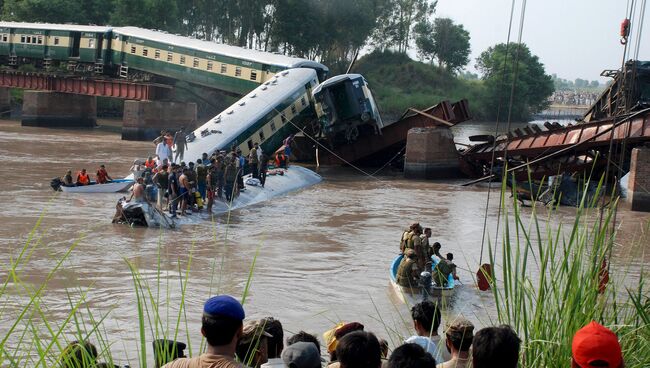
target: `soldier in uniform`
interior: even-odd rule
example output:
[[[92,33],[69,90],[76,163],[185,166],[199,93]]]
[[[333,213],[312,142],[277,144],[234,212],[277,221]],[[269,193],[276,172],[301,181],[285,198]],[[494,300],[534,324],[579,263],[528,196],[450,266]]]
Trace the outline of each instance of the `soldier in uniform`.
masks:
[[[406,287],[414,287],[418,286],[419,275],[420,273],[417,263],[416,258],[415,251],[411,249],[407,249],[404,254],[397,271],[396,277],[396,281],[398,285]]]
[[[409,228],[402,233],[402,235],[400,243],[400,254],[403,254],[406,248],[408,248],[408,243],[410,238],[415,230],[415,229],[420,228],[420,224],[418,223],[413,223]]]
[[[425,266],[424,271],[431,272],[432,261],[431,258],[434,253],[432,248],[429,242],[432,232],[431,228],[424,228],[424,234],[420,235],[422,248],[423,248],[425,260],[424,264]]]

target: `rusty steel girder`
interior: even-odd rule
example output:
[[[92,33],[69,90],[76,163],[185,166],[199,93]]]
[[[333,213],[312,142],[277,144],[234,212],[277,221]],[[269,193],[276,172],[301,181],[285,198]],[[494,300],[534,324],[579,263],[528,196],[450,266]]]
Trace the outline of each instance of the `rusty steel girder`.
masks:
[[[172,89],[169,85],[133,82],[116,79],[101,79],[61,76],[37,73],[25,73],[0,71],[0,87],[15,88],[47,91],[103,97],[108,97],[133,100],[154,100],[164,98],[168,96]]]

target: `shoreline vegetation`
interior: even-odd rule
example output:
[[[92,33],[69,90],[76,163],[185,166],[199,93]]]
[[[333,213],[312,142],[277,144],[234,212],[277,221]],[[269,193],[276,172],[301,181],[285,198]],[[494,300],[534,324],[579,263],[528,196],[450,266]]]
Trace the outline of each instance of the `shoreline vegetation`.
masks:
[[[593,211],[584,199],[576,211],[575,220],[554,230],[548,221],[538,217],[534,206],[529,216],[521,212],[514,190],[512,200],[508,199],[510,192],[504,185],[501,189],[502,224],[503,244],[487,244],[487,253],[495,275],[490,281],[498,323],[510,324],[523,340],[520,361],[521,367],[566,366],[570,364],[572,336],[576,331],[593,319],[613,330],[619,336],[627,368],[648,367],[650,363],[650,300],[642,269],[637,288],[628,289],[622,286],[626,273],[625,269],[610,269],[608,285],[602,291],[603,261],[611,259],[615,235],[610,233],[615,213],[616,200],[603,210],[602,221],[595,220]],[[68,286],[69,313],[62,319],[49,320],[47,298],[48,284],[65,272],[66,263],[78,245],[85,240],[83,234],[73,241],[69,248],[52,262],[42,283],[33,285],[24,271],[38,252],[47,247],[41,226],[46,210],[34,226],[22,248],[12,255],[9,264],[1,265],[6,278],[0,286],[0,319],[8,322],[3,328],[4,335],[0,341],[0,365],[10,367],[62,367],[66,347],[72,340],[92,342],[98,348],[98,362],[115,363],[111,348],[124,342],[110,341],[104,322],[113,318],[112,311],[98,313],[91,308],[88,295],[94,287]],[[152,367],[151,344],[156,339],[186,340],[189,355],[196,356],[206,348],[204,339],[199,346],[192,346],[192,338],[197,332],[189,329],[189,321],[200,318],[200,314],[187,308],[186,299],[195,244],[190,247],[186,261],[177,261],[175,270],[163,268],[164,245],[161,231],[156,270],[144,272],[127,258],[124,262],[131,275],[137,326],[133,333],[137,338],[128,357],[129,366]],[[216,258],[212,260],[210,284],[205,298],[228,291],[229,287],[222,284],[225,258]],[[259,250],[251,258],[251,263],[240,300],[244,305],[254,283],[255,265]],[[397,330],[379,315],[389,341],[402,343],[395,335]],[[218,245],[215,232],[215,246],[228,247],[228,238]],[[496,321],[481,321],[487,326]],[[118,364],[125,364],[124,359],[120,358]],[[224,225],[227,233],[229,220]]]

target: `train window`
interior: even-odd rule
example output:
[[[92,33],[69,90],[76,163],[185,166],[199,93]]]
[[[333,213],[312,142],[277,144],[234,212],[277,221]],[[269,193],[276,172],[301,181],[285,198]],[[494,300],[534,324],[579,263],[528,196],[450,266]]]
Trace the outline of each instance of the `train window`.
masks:
[[[31,43],[31,36],[27,36],[26,39],[26,43]]]
[[[155,50],[154,55],[155,59],[160,59],[160,50]]]
[[[43,42],[43,36],[38,36],[37,42],[38,44],[42,44]]]
[[[209,71],[213,70],[213,63],[209,61],[207,63],[207,70]]]
[[[2,37],[3,42],[7,42],[8,41],[8,37],[7,34],[3,34]]]
[[[241,68],[242,67],[236,67],[235,72],[235,76],[237,77],[241,76],[242,71]]]
[[[135,46],[131,46],[131,53],[134,54],[136,53],[136,48]]]
[[[220,73],[224,74],[227,73],[227,65],[225,64],[221,64]]]
[[[88,42],[88,47],[90,48],[94,48],[95,46],[95,40],[93,39],[89,39]]]
[[[272,132],[276,131],[276,127],[274,122],[272,122],[271,121],[270,128]]]
[[[147,48],[143,48],[142,53],[142,55],[146,57],[147,55],[148,57],[148,50]]]
[[[254,145],[252,140],[250,140],[247,142],[249,149],[250,151],[253,147],[253,145]]]
[[[251,69],[250,76],[250,80],[257,80],[257,72],[252,70]]]
[[[21,43],[25,43],[26,42],[26,38],[23,34],[21,37]]]
[[[291,110],[292,114],[296,114],[297,108],[296,110],[296,106],[292,104],[291,106]]]
[[[259,137],[261,142],[265,140],[265,137],[263,131],[260,131],[259,133]]]
[[[302,97],[301,98],[301,103],[303,107],[306,106],[306,101],[304,96]]]
[[[199,66],[199,60],[198,58],[194,58],[193,61],[193,66],[194,68],[198,68]]]
[[[172,62],[173,60],[173,53],[169,52],[167,54],[167,62]]]
[[[186,60],[185,56],[180,56],[180,64],[183,64],[184,65]]]
[[[285,124],[286,122],[286,118],[284,114],[283,113],[279,116],[281,116],[281,120],[282,124]]]
[[[58,37],[54,37],[54,45],[59,45],[59,39]]]

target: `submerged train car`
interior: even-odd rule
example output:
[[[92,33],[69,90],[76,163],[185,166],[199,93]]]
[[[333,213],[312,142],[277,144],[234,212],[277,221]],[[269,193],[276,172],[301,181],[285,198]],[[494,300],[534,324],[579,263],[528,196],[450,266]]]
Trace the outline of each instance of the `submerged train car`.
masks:
[[[307,68],[299,68],[280,72],[275,75],[218,115],[188,135],[188,147],[184,155],[184,161],[196,161],[204,153],[211,154],[216,151],[221,150],[241,149],[243,155],[248,155],[256,142],[260,145],[263,151],[271,154],[282,145],[285,138],[294,133],[316,118],[311,92],[318,84],[317,74],[315,70]]]
[[[321,82],[327,77],[328,67],[310,60],[216,43],[134,27],[122,27],[113,29],[112,50],[112,61],[120,66],[124,77],[130,68],[185,81],[238,94],[245,94],[268,80],[279,71],[295,68],[307,68],[315,70]]]
[[[111,31],[111,27],[58,24],[11,22],[0,22],[0,56],[6,64],[17,65],[28,63],[41,64],[47,66],[62,64],[73,66],[77,70],[97,71],[102,72],[105,65],[109,64]]]
[[[321,133],[334,143],[346,143],[354,141],[361,135],[374,134],[379,133],[383,127],[383,123],[380,114],[373,96],[364,77],[359,74],[343,74],[331,78],[320,84],[313,92],[316,103],[316,110],[320,123]]]

